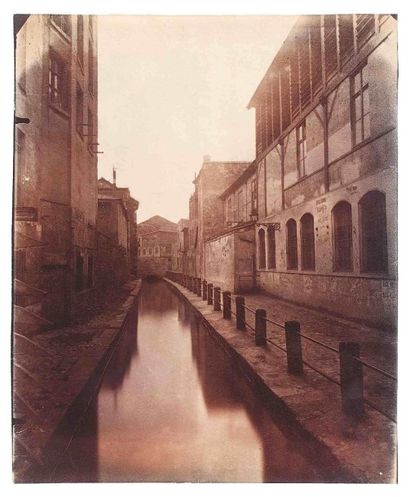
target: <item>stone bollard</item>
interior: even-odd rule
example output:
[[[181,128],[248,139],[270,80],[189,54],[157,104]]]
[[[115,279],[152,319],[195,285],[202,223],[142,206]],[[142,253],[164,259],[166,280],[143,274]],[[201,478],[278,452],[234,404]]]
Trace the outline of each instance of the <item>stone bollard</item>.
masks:
[[[285,326],[286,348],[287,354],[288,372],[292,374],[298,375],[303,374],[302,349],[301,346],[300,327],[300,323],[296,321],[285,321]]]
[[[231,292],[227,291],[224,291],[222,295],[223,295],[223,318],[226,319],[231,319]]]
[[[364,413],[363,386],[363,371],[362,364],[355,359],[360,357],[360,344],[353,342],[341,342],[339,345],[340,371],[341,396],[342,400],[342,410],[346,413],[355,416],[362,416]]]
[[[206,280],[203,280],[202,285],[202,299],[203,301],[207,301],[208,298],[207,293],[207,289],[208,289]]]
[[[266,345],[266,310],[262,309],[257,309],[255,313],[255,342],[256,346],[262,346]]]
[[[216,311],[220,311],[221,309],[221,291],[220,287],[215,287],[214,290],[214,298],[213,309]]]
[[[213,303],[213,284],[211,283],[208,284],[207,297],[207,301],[208,305],[212,305]]]
[[[245,300],[243,296],[237,296],[235,300],[236,306],[236,328],[239,330],[244,330],[246,329],[245,318]]]

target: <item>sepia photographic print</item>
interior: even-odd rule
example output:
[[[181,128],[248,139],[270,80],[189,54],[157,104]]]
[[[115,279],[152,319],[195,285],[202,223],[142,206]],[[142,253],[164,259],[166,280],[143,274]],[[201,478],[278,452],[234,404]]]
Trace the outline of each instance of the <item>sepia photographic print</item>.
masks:
[[[15,62],[13,238],[12,408],[13,472],[14,483],[146,482],[257,483],[397,483],[397,157],[398,15],[383,12],[328,14],[280,15],[103,15],[60,12],[13,15]]]

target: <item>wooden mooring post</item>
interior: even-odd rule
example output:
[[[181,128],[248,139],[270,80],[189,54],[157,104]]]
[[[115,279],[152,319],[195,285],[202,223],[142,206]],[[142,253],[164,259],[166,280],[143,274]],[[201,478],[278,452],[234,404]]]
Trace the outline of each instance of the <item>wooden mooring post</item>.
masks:
[[[292,374],[299,375],[303,374],[303,367],[302,352],[300,332],[300,323],[296,321],[286,321],[285,324],[285,328],[286,346],[287,356],[288,372]]]
[[[223,318],[226,319],[231,319],[231,292],[227,291],[224,291],[222,295],[223,297]]]
[[[256,346],[262,346],[266,345],[266,310],[262,309],[257,309],[255,312],[255,342]]]
[[[355,359],[360,357],[360,344],[355,342],[341,342],[339,345],[340,371],[340,376],[342,407],[343,412],[355,416],[362,416],[364,412],[363,383],[363,371],[362,364]]]
[[[244,330],[246,329],[245,318],[245,300],[243,296],[237,296],[235,300],[236,306],[236,328],[239,330]]]

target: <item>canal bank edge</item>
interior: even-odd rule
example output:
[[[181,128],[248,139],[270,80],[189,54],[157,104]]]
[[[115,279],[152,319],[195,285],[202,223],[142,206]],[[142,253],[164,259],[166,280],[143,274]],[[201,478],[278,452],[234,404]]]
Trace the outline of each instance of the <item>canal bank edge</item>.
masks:
[[[263,347],[255,347],[254,339],[248,332],[238,331],[233,320],[224,320],[221,312],[214,311],[212,306],[179,284],[164,277],[165,282],[189,304],[203,320],[209,330],[228,354],[232,357],[249,380],[257,389],[271,407],[281,410],[292,425],[312,443],[313,453],[316,457],[316,449],[320,450],[340,477],[340,482],[376,483],[396,483],[396,428],[394,424],[374,410],[367,410],[365,418],[359,420],[351,418],[341,412],[340,394],[335,386],[313,371],[305,370],[304,375],[299,377],[286,373],[286,356],[268,344]]]
[[[91,319],[84,325],[80,325],[49,332],[49,336],[63,336],[89,333],[92,338],[86,349],[76,353],[71,353],[71,357],[65,357],[63,361],[70,363],[67,373],[57,380],[51,380],[56,377],[51,370],[49,387],[53,395],[44,401],[43,409],[45,417],[34,415],[23,433],[14,432],[14,483],[47,482],[51,466],[55,466],[82,420],[100,385],[103,375],[117,344],[127,325],[137,316],[137,299],[143,282],[139,279],[127,282],[122,288],[127,290],[128,295],[115,312],[103,313]],[[16,457],[19,444],[26,453],[24,457]],[[26,402],[30,407],[30,399]],[[70,348],[66,354],[70,355]]]

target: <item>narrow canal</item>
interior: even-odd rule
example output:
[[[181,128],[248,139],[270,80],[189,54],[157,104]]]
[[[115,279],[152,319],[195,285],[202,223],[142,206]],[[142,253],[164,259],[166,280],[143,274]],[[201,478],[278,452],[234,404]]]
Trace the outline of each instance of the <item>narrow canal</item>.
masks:
[[[97,397],[90,407],[87,417],[72,442],[54,476],[55,481],[98,481],[103,482],[136,481],[244,482],[296,482],[331,481],[332,477],[316,453],[312,454],[306,443],[279,418],[267,410],[228,356],[215,341],[199,319],[178,296],[173,293],[164,282],[144,282],[140,297],[137,317],[124,333],[107,369]]]

